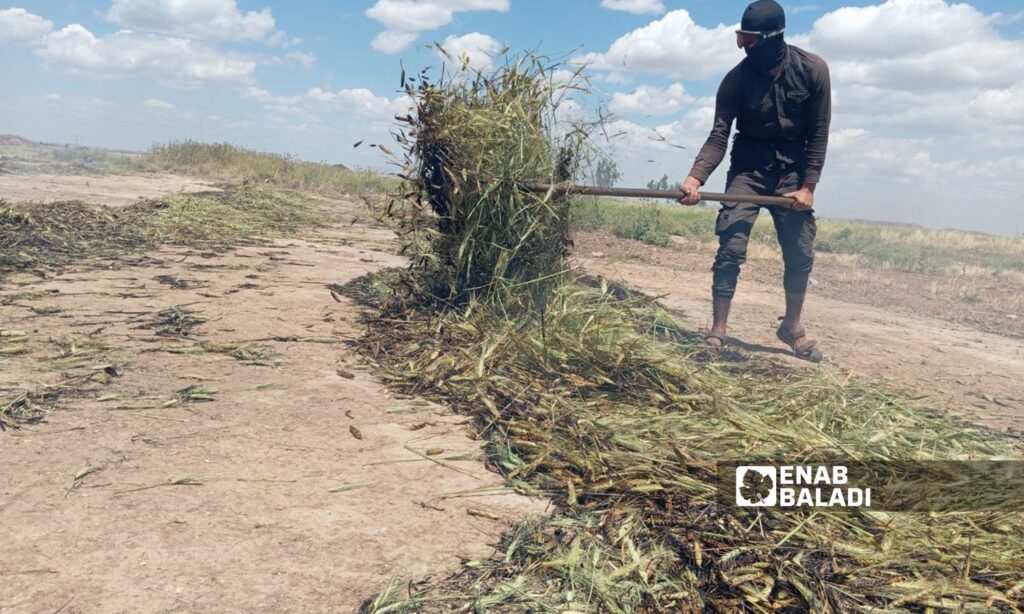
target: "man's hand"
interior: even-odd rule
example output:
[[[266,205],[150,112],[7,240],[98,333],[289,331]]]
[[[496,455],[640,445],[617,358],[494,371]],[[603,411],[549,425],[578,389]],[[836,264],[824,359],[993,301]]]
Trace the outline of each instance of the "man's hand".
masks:
[[[783,194],[782,196],[796,199],[792,209],[796,211],[806,211],[813,208],[814,198],[813,187],[805,186],[793,192]]]
[[[680,186],[682,197],[677,200],[680,204],[690,206],[695,205],[700,202],[701,198],[699,190],[703,183],[692,176],[688,176],[684,182]]]

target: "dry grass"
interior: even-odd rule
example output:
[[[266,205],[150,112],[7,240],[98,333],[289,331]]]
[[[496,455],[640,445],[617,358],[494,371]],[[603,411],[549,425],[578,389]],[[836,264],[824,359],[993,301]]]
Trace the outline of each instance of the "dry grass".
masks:
[[[408,119],[408,131],[416,140],[405,142],[407,152],[405,176],[414,177],[419,189],[388,209],[405,239],[403,250],[418,263],[424,276],[434,276],[433,298],[453,302],[492,297],[502,301],[516,301],[526,294],[540,301],[564,271],[568,245],[568,198],[528,193],[519,189],[519,183],[541,179],[553,182],[569,179],[579,163],[581,147],[578,131],[570,131],[556,139],[554,135],[559,93],[564,89],[549,78],[541,60],[528,58],[510,58],[504,69],[489,76],[479,75],[431,84],[420,74],[418,87],[405,83],[408,94],[416,96],[418,116]],[[422,215],[427,205],[436,217]]]
[[[714,362],[652,302],[617,289],[565,285],[554,291],[544,323],[538,316],[512,318],[498,309],[476,305],[470,315],[385,305],[381,320],[371,318],[364,349],[402,393],[427,395],[475,417],[490,460],[519,492],[551,496],[559,506],[553,520],[525,524],[503,540],[503,558],[474,562],[456,582],[432,585],[404,603],[429,611],[448,611],[437,604],[457,603],[469,609],[504,606],[513,612],[574,607],[582,611],[872,611],[911,612],[928,605],[983,612],[991,600],[1010,612],[1024,567],[1024,514],[1000,512],[966,514],[790,512],[746,513],[716,505],[715,462],[739,458],[876,460],[1023,457],[1011,439],[953,422],[877,391],[821,373],[785,373],[760,363]],[[958,562],[969,556],[973,565],[965,578]]]

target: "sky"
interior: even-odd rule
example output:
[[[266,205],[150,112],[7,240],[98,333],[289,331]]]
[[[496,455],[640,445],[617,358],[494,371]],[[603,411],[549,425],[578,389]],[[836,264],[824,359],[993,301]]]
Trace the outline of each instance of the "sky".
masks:
[[[744,57],[733,36],[746,1],[714,0],[354,0],[283,2],[278,0],[25,0],[0,6],[0,131],[34,140],[136,150],[171,140],[223,141],[303,159],[396,172],[380,150],[353,143],[391,143],[395,113],[405,113],[409,102],[399,87],[400,72],[442,71],[437,43],[455,57],[465,53],[472,67],[486,71],[497,61],[491,56],[504,47],[563,59],[567,71],[583,64],[590,91],[575,94],[566,108],[583,116],[607,111],[610,124],[595,144],[616,161],[623,174],[619,186],[641,186],[666,174],[674,183],[684,179],[712,124],[715,92],[724,74]],[[834,109],[829,148],[814,208],[822,217],[871,219],[1024,236],[1024,0],[953,2],[942,0],[797,0],[786,3],[786,42],[821,55],[830,65]],[[727,159],[704,189],[723,190]]]

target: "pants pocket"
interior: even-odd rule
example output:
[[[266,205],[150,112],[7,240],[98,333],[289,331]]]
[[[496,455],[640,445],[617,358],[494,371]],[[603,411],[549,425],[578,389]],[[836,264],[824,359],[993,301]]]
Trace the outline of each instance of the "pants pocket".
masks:
[[[720,236],[723,234],[730,224],[730,219],[733,213],[732,207],[723,206],[720,210],[717,217],[715,227],[715,232],[716,236]]]

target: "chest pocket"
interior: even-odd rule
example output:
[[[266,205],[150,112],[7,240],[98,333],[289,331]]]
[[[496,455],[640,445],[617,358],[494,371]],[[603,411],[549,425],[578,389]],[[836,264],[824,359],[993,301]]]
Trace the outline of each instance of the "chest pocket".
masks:
[[[785,93],[784,104],[785,115],[791,119],[799,117],[803,114],[806,102],[810,95],[808,91],[804,89],[792,90]]]

